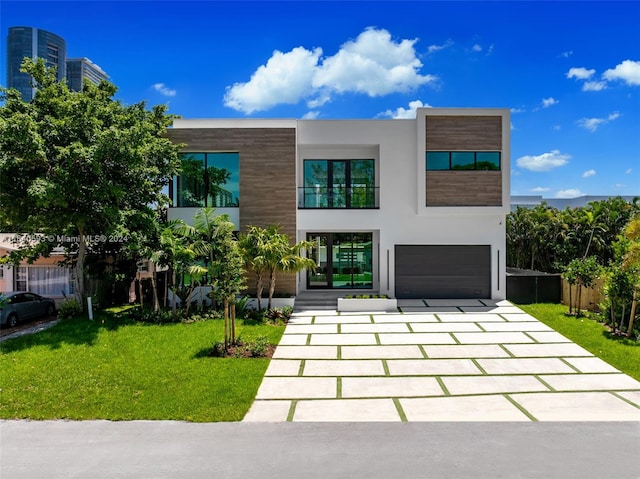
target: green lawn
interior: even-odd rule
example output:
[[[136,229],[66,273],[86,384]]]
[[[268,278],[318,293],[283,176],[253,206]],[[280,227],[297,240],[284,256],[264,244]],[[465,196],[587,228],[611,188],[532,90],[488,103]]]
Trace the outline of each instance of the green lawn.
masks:
[[[47,331],[6,341],[0,344],[0,418],[57,419],[102,419],[119,420],[142,419],[167,419],[193,421],[240,421],[251,405],[268,364],[268,359],[213,358],[206,356],[214,342],[223,340],[223,321],[213,320],[184,324],[150,325],[117,318],[102,312],[94,321],[76,318],[63,321]],[[239,333],[245,341],[260,336],[267,336],[272,344],[277,344],[284,330],[283,326],[273,326],[239,321]]]
[[[604,325],[592,319],[586,317],[578,318],[566,316],[567,306],[555,304],[532,304],[530,305],[518,305],[522,309],[592,353],[628,375],[640,381],[640,341],[613,336]]]

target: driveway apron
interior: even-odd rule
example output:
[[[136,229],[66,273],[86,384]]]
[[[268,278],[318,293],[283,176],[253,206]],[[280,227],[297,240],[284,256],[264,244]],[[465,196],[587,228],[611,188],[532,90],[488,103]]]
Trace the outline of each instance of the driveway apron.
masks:
[[[294,314],[275,352],[252,407],[244,418],[245,422],[438,421],[640,421],[640,382],[624,374],[505,300],[400,300],[398,313],[338,313],[334,311],[305,311]]]

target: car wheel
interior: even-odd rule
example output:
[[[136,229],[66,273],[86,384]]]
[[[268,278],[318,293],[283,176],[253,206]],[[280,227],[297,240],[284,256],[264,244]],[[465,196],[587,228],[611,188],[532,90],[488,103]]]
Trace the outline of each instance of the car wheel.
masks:
[[[47,308],[47,313],[46,311],[47,316],[51,316],[55,315],[56,311],[55,306],[53,305],[49,305]]]
[[[11,314],[8,318],[8,326],[10,327],[14,327],[16,326],[18,322],[18,318],[16,314]]]

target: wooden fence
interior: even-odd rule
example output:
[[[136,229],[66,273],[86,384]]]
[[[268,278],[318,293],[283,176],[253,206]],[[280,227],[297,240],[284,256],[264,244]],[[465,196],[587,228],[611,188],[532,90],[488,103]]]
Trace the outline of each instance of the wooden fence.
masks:
[[[603,292],[604,280],[596,279],[593,286],[589,288],[581,287],[581,299],[579,307],[582,310],[586,310],[595,312],[599,312],[599,304],[604,298]],[[562,304],[569,306],[569,284],[564,278],[562,281]],[[578,288],[574,285],[571,290],[571,298],[575,303]]]

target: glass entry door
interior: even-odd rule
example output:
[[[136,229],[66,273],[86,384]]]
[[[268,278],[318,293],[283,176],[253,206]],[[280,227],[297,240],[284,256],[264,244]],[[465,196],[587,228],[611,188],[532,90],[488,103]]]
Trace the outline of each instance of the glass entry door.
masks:
[[[315,272],[309,271],[307,278],[307,288],[312,289],[371,289],[373,285],[373,264],[372,233],[308,233],[307,240],[313,242],[315,246],[308,255],[316,262],[317,268]]]

